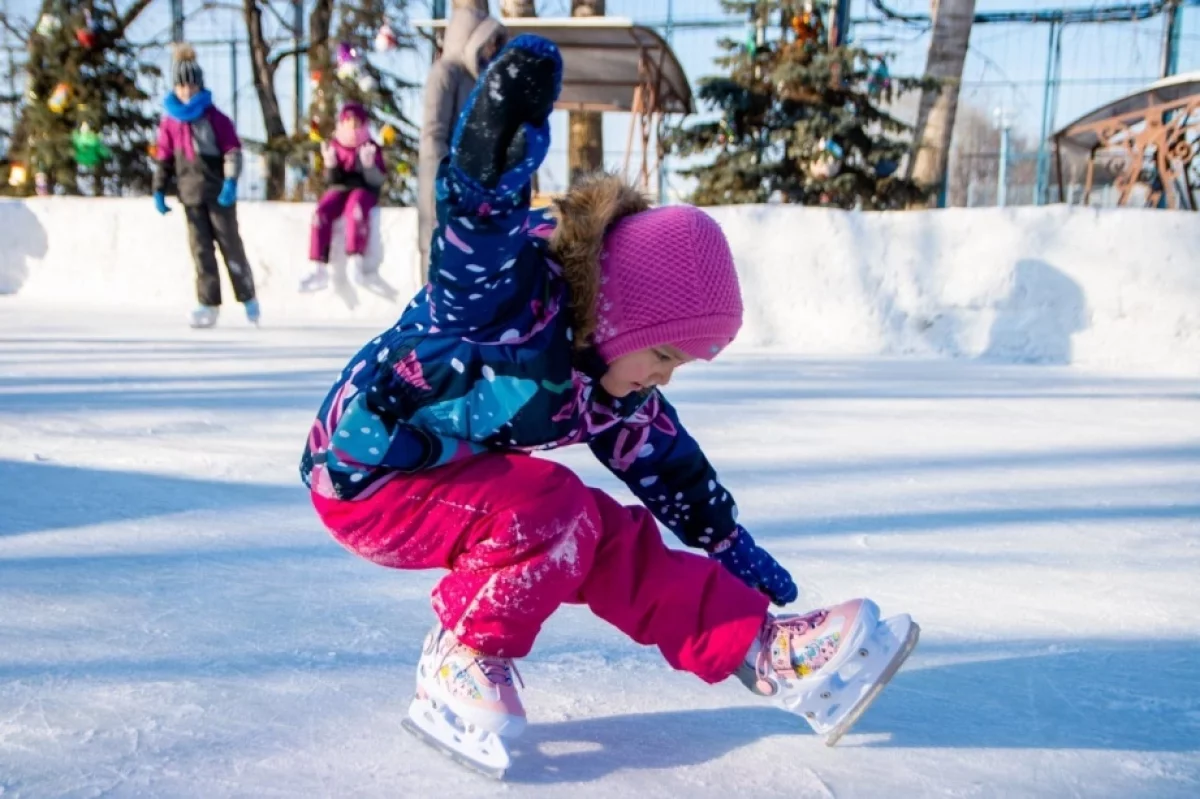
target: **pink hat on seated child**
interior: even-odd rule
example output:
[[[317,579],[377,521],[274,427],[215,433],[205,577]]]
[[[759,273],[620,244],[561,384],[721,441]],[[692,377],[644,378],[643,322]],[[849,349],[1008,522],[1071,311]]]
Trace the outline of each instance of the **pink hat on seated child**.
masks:
[[[365,125],[370,118],[364,106],[358,102],[350,101],[343,104],[339,112],[338,117],[339,121],[349,118],[353,118],[361,125]]]
[[[736,269],[727,240],[714,219],[696,207],[684,205],[650,209],[622,219],[607,232],[601,257],[601,284],[597,301],[598,325],[593,338],[598,354],[609,364],[621,356],[649,347],[673,345],[695,359],[711,360],[735,338],[742,323],[743,308]]]

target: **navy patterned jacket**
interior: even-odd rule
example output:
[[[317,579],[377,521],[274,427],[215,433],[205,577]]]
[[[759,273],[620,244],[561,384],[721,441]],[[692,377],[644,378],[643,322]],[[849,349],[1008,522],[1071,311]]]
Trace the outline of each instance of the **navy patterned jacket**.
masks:
[[[489,191],[454,166],[453,153],[440,165],[437,183],[437,227],[433,235],[430,280],[394,324],[355,353],[325,398],[309,434],[300,469],[305,484],[322,496],[346,500],[367,497],[387,481],[486,452],[527,451],[584,442],[684,544],[710,550],[736,530],[736,506],[697,444],[681,424],[675,410],[657,389],[619,399],[609,396],[598,382],[605,368],[593,351],[575,348],[566,281],[547,250],[554,219],[530,208],[529,181],[549,147],[548,126],[526,126],[526,158]]]

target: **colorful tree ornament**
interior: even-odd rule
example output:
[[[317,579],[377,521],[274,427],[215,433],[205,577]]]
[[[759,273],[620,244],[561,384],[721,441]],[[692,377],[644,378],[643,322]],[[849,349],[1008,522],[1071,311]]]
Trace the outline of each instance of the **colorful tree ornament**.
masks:
[[[818,144],[818,155],[814,158],[809,167],[809,175],[816,180],[828,180],[834,178],[840,173],[844,152],[840,145],[831,140],[822,138]]]
[[[28,173],[25,164],[15,162],[10,165],[8,180],[8,185],[14,188],[18,188],[24,185],[28,179]]]
[[[39,170],[35,175],[35,193],[39,196],[49,196],[49,179],[45,172]]]
[[[374,77],[368,73],[364,72],[357,80],[357,85],[364,94],[371,94],[377,87],[377,83]]]
[[[96,33],[94,24],[90,11],[84,10],[85,20],[84,26],[76,30],[75,37],[79,44],[86,49],[92,49],[96,43]]]
[[[891,86],[890,74],[885,61],[880,59],[869,75],[867,87],[868,94],[873,100],[877,100],[886,92],[890,90]]]
[[[718,129],[717,142],[719,146],[725,147],[731,140],[735,138],[733,130],[727,118],[722,118],[719,123]]]
[[[755,11],[751,10],[745,32],[742,46],[747,55],[753,58],[756,56],[758,48],[757,37],[757,20]]]
[[[92,167],[111,156],[111,152],[96,133],[92,131],[88,123],[83,122],[72,135],[71,139],[74,150],[75,159],[78,164],[85,167]]]
[[[791,26],[796,37],[795,42],[802,44],[813,42],[818,42],[823,38],[824,30],[824,25],[819,14],[811,1],[806,2],[803,10],[792,17]]]
[[[387,52],[396,48],[398,44],[398,40],[393,30],[386,21],[380,28],[377,33],[374,40],[374,47],[376,52],[382,53]]]
[[[315,119],[310,119],[308,137],[311,142],[318,143],[322,141],[322,137],[319,122]]]
[[[875,164],[875,170],[876,176],[882,179],[890,177],[897,171],[899,165],[897,161],[893,159],[882,159]]]
[[[380,137],[383,145],[386,147],[392,146],[395,142],[397,134],[396,129],[390,124],[384,124],[380,131]]]
[[[36,33],[44,38],[49,38],[53,36],[61,29],[62,25],[61,20],[55,15],[48,13],[43,13],[40,18],[35,29]]]
[[[350,43],[342,42],[338,44],[336,59],[336,74],[339,79],[350,81],[354,80],[358,77],[361,66],[361,54]]]
[[[69,84],[61,81],[55,88],[47,102],[47,105],[50,111],[55,114],[61,114],[66,108],[69,102],[71,93]]]

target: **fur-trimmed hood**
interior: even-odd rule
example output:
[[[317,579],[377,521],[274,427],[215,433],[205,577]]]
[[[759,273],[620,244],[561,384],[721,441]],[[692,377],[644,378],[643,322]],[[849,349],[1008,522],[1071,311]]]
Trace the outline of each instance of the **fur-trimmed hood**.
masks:
[[[650,201],[645,195],[616,175],[600,173],[579,180],[561,197],[554,201],[551,213],[557,224],[549,243],[551,257],[561,266],[570,290],[570,307],[573,319],[575,347],[587,347],[597,324],[596,303],[600,278],[599,260],[603,249],[605,233],[619,220],[651,208]]]

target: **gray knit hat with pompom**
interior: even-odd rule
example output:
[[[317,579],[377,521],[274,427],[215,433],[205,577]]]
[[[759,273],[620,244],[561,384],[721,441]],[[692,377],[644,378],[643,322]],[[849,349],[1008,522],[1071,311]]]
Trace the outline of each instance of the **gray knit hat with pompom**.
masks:
[[[190,86],[200,89],[204,88],[203,72],[196,59],[196,52],[191,45],[184,43],[175,45],[173,75],[174,85]]]

